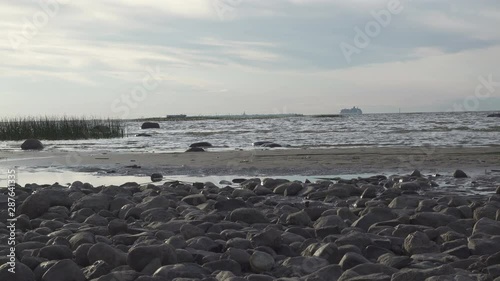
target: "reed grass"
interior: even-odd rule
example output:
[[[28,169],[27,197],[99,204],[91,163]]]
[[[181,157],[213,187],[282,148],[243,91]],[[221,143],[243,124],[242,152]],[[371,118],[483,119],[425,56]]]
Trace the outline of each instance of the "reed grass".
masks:
[[[125,129],[123,124],[120,120],[108,119],[99,119],[68,117],[24,117],[26,118],[0,119],[0,140],[4,141],[9,140],[22,140],[30,138],[44,140],[68,140],[91,139],[114,138],[124,137],[125,133]]]

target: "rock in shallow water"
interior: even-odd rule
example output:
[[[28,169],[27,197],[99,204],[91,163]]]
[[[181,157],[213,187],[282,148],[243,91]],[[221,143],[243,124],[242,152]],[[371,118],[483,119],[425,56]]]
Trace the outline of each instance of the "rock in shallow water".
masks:
[[[468,178],[468,176],[464,171],[460,170],[456,170],[453,175],[454,178]]]
[[[196,142],[198,143],[194,143],[189,146],[189,147],[193,148],[198,147],[212,147],[213,145],[211,143],[207,142]]]
[[[272,143],[272,142],[270,143],[265,143],[261,145],[260,146],[260,147],[271,148],[275,148],[282,147],[282,145],[276,143]]]
[[[159,173],[152,173],[150,177],[152,182],[158,182],[162,180],[163,179],[163,175]]]
[[[141,129],[151,129],[160,128],[160,124],[155,122],[145,122],[141,125]]]
[[[43,146],[42,142],[36,139],[27,139],[26,142],[25,140],[21,146],[22,151],[23,150],[43,150],[44,146]]]

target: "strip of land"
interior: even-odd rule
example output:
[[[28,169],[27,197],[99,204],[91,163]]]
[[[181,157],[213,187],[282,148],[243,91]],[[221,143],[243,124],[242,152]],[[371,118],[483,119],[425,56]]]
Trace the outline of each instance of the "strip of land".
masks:
[[[34,152],[0,152],[0,166],[7,167],[19,166],[24,167],[52,167],[82,171],[111,170],[115,173],[126,174],[145,174],[156,171],[168,174],[212,175],[324,175],[391,172],[409,172],[415,168],[428,173],[442,173],[451,172],[458,169],[473,173],[481,173],[500,170],[500,147],[460,148],[410,147],[406,148],[374,148],[290,149],[238,151],[182,153],[123,153],[101,152],[90,153],[46,151]]]

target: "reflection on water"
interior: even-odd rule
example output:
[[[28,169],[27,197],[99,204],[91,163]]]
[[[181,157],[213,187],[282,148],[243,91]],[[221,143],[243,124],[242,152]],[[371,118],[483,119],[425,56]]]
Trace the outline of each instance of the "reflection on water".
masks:
[[[52,184],[56,182],[62,185],[67,185],[75,181],[88,182],[95,186],[106,185],[120,185],[126,182],[131,182],[146,183],[150,181],[149,177],[143,176],[124,176],[120,175],[112,176],[107,175],[105,176],[97,174],[83,173],[68,171],[47,170],[35,171],[37,172],[22,170],[18,170],[17,173],[16,180],[19,185],[23,186],[27,184],[36,183],[40,185],[45,184]],[[0,186],[5,186],[7,183],[7,176],[6,173],[0,175]]]
[[[17,172],[16,182],[22,186],[33,183],[40,185],[58,183],[62,185],[69,185],[75,181],[87,182],[95,186],[121,185],[127,182],[135,182],[141,184],[146,184],[151,183],[150,177],[145,175],[125,175],[94,173],[89,173],[59,170],[50,168],[46,169],[20,168]],[[274,176],[261,176],[257,175],[253,176],[230,175],[222,176],[198,176],[176,175],[169,175],[159,182],[154,184],[161,184],[172,181],[177,181],[189,183],[198,182],[212,182],[222,187],[231,183],[233,179],[265,178],[269,177],[287,179],[291,181],[297,180],[303,182],[307,180],[314,182],[321,180],[328,180],[335,181],[339,179],[367,178],[376,175],[364,173],[362,174],[346,174],[311,176],[298,175]],[[454,179],[451,175],[438,177],[433,179],[440,185],[434,191],[469,194],[490,194],[495,192],[497,186],[500,182],[500,173],[491,173],[487,175],[471,175],[470,173],[471,178],[463,179]],[[7,186],[7,171],[0,174],[0,186],[3,187]],[[393,173],[382,173],[377,175],[383,175],[388,176]],[[239,184],[230,184],[235,188]]]
[[[136,182],[140,184],[151,183],[150,177],[146,175],[123,175],[95,173],[88,173],[69,171],[64,171],[50,168],[48,169],[18,169],[16,180],[18,184],[22,186],[33,183],[42,184],[52,184],[56,182],[62,185],[68,185],[75,181],[88,182],[95,186],[108,185],[120,185],[127,182]],[[155,184],[161,184],[168,181],[195,182],[211,182],[218,184],[222,181],[232,182],[232,179],[257,177],[264,178],[257,175],[253,176],[232,175],[220,176],[199,176],[177,175],[168,175],[160,182]],[[311,181],[315,181],[321,179],[334,178],[338,177],[343,178],[352,178],[373,176],[373,174],[352,174],[348,175],[306,176],[299,175],[273,176],[271,178],[280,178],[287,179],[292,181],[296,180],[304,182],[307,179]],[[0,174],[0,186],[7,186],[7,172]]]

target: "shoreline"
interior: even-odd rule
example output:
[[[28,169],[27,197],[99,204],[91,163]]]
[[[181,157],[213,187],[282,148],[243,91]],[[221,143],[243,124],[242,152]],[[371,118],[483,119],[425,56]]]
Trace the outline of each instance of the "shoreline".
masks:
[[[406,173],[416,169],[426,173],[450,173],[457,169],[476,174],[500,170],[500,147],[461,148],[455,147],[414,147],[410,148],[390,147],[367,147],[363,148],[293,149],[264,150],[181,153],[121,153],[99,152],[94,153],[84,152],[38,151],[0,152],[0,167],[8,168],[16,166],[23,168],[53,168],[80,172],[113,171],[117,174],[129,175],[159,172],[175,175],[270,175],[325,175],[348,174],[385,173]]]

